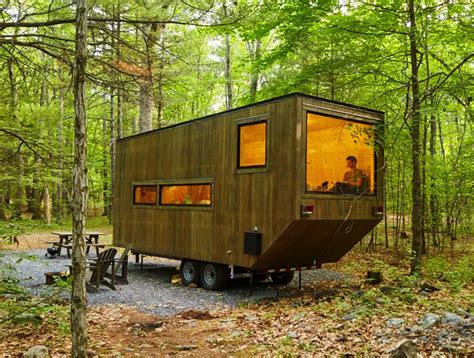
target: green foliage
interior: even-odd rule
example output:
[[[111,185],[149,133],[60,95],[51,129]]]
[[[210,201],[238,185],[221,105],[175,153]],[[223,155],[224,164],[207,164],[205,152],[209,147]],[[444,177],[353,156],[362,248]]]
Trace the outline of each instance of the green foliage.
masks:
[[[14,277],[15,265],[2,265],[0,268],[0,331],[6,325],[13,324],[17,326],[32,324],[39,327],[44,324],[57,325],[59,333],[64,335],[69,334],[70,330],[69,317],[69,310],[67,305],[50,303],[49,300],[41,297],[32,297],[27,290],[23,287],[18,279]],[[58,283],[60,287],[66,287],[70,282]],[[56,294],[53,294],[50,299],[54,298]],[[25,256],[23,257],[31,259],[31,257]]]
[[[459,259],[457,262],[450,262],[444,257],[432,257],[427,259],[425,265],[426,269],[426,273],[429,277],[446,281],[454,289],[458,291],[463,288],[474,283],[474,258],[468,255]]]

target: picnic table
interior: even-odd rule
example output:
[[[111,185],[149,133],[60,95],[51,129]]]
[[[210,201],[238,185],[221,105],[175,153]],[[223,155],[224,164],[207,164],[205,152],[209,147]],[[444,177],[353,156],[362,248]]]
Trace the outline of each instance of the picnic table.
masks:
[[[52,241],[46,242],[52,244],[58,248],[58,255],[62,254],[61,253],[61,248],[66,248],[68,257],[70,257],[70,250],[72,247],[72,232],[68,231],[63,231],[59,232],[52,232],[53,235],[57,235],[59,237],[59,241]],[[95,247],[97,256],[99,255],[99,249],[106,246],[103,244],[99,244],[99,237],[107,234],[93,231],[87,231],[85,234],[86,254],[88,254],[91,247]]]

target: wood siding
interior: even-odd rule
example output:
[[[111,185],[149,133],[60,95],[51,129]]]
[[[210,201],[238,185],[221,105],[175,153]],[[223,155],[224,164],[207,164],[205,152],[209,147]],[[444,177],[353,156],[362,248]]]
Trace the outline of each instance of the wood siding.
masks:
[[[124,247],[131,243],[134,251],[163,257],[186,258],[248,267],[271,268],[266,266],[279,267],[278,261],[268,257],[284,257],[291,250],[291,260],[281,260],[282,263],[304,261],[309,255],[297,252],[309,249],[311,239],[305,239],[306,246],[299,245],[297,235],[306,235],[312,226],[305,221],[344,220],[365,220],[364,229],[378,222],[372,214],[372,207],[382,202],[382,190],[377,190],[377,196],[348,198],[337,195],[306,194],[305,189],[305,123],[307,110],[319,107],[318,111],[340,116],[355,117],[371,122],[383,121],[383,114],[300,95],[292,95],[174,126],[123,139],[117,142],[114,202],[114,245]],[[133,184],[212,183],[212,202],[210,207],[170,207],[133,205]],[[237,169],[238,124],[267,120],[267,166],[262,168]],[[244,233],[256,227],[262,234],[262,256],[243,254]],[[315,205],[314,216],[301,220],[300,207],[302,203]],[[367,229],[354,230],[350,243],[359,241]],[[340,245],[344,251],[351,245]],[[380,169],[382,161],[381,154],[378,158]],[[327,240],[330,235],[320,236]],[[330,257],[341,257],[338,253]],[[315,226],[319,230],[325,226]],[[378,178],[382,184],[381,174]]]

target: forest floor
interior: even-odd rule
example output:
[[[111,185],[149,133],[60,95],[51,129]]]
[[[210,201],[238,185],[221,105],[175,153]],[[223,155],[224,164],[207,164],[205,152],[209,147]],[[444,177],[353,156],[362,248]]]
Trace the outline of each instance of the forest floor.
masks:
[[[291,289],[291,295],[266,298],[232,307],[200,310],[190,309],[168,316],[147,313],[134,307],[115,304],[89,307],[87,316],[90,355],[125,357],[140,356],[144,357],[173,355],[208,356],[317,356],[325,354],[388,355],[401,345],[408,350],[413,349],[422,354],[458,354],[468,356],[474,354],[474,293],[474,260],[472,239],[460,239],[452,250],[440,251],[424,261],[423,277],[408,276],[408,256],[380,247],[369,253],[365,245],[358,245],[338,263],[323,266],[351,276],[351,280],[308,283],[300,289]],[[0,352],[3,357],[20,356],[32,346],[45,345],[53,357],[67,356],[70,350],[69,303],[56,297],[45,301],[40,297],[29,296],[18,283],[3,275],[0,290]],[[42,247],[46,233],[34,233],[3,249],[25,250]],[[376,285],[366,281],[367,270],[376,270],[382,272],[383,282]],[[186,288],[203,294],[204,290],[197,288]]]

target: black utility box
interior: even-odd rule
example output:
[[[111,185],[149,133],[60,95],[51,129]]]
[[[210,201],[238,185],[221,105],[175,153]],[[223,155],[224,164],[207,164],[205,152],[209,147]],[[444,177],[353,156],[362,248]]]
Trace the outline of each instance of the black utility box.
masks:
[[[253,255],[260,255],[261,253],[261,246],[262,234],[258,232],[245,232],[244,241],[244,254]]]

